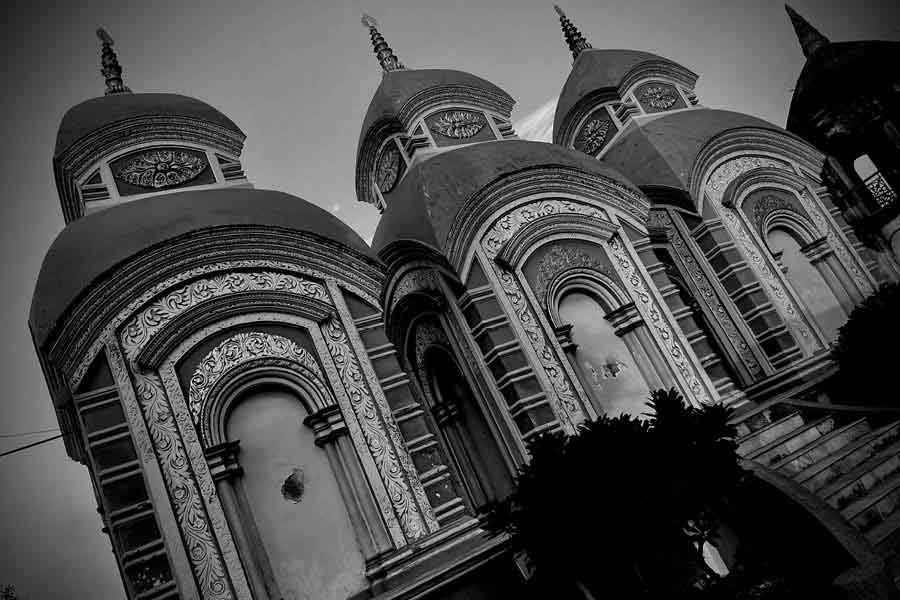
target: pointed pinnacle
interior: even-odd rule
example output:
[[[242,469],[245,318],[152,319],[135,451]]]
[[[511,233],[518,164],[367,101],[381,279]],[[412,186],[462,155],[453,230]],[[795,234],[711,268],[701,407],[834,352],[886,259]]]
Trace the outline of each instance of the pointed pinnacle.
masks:
[[[578,58],[582,51],[592,48],[591,44],[587,41],[578,29],[566,15],[562,9],[558,5],[554,5],[555,10],[559,16],[564,37],[573,56],[573,60]]]
[[[101,60],[101,74],[105,77],[106,86],[105,95],[124,93],[131,93],[131,90],[124,84],[122,76],[122,68],[118,61],[117,55],[112,48],[114,41],[105,29],[99,27],[96,32],[97,36],[102,43]]]
[[[789,5],[785,3],[785,9],[789,16],[805,56],[808,58],[821,48],[830,44],[830,41],[800,15]]]
[[[378,24],[374,18],[364,13],[362,19],[363,26],[369,29],[371,39],[374,51],[384,72],[388,72],[405,69],[404,65],[398,59],[377,28]]]

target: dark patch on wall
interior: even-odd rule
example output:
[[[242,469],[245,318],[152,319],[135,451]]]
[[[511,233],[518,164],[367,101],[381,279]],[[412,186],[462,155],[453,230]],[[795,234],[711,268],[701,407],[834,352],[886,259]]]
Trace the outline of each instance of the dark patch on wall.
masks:
[[[298,467],[293,469],[281,486],[281,493],[285,500],[295,503],[299,503],[302,499],[305,489],[305,478],[303,470]]]

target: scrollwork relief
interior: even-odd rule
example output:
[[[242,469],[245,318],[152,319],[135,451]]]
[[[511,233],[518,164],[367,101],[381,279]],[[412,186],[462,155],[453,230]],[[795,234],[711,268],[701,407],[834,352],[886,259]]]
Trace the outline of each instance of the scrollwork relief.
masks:
[[[685,272],[698,288],[700,298],[714,315],[729,341],[734,348],[749,371],[755,376],[762,373],[762,367],[750,348],[747,342],[738,330],[732,316],[720,301],[704,271],[697,262],[692,251],[679,231],[674,227],[670,216],[664,211],[652,211],[654,224],[670,231],[670,241],[676,256],[684,267]]]
[[[540,260],[533,286],[534,295],[545,308],[548,300],[546,296],[548,285],[563,271],[576,268],[584,268],[602,273],[615,280],[619,279],[611,270],[606,262],[580,249],[569,246],[555,244],[550,249]]]
[[[430,125],[431,130],[445,137],[457,139],[465,139],[470,138],[478,134],[486,126],[486,120],[481,114],[469,111],[456,110],[446,112],[439,115]]]
[[[669,356],[670,362],[679,374],[696,402],[707,404],[710,400],[701,382],[702,378],[696,366],[686,357],[685,353],[662,314],[659,304],[648,291],[638,272],[636,265],[630,257],[618,235],[613,235],[607,243],[622,280],[630,287],[632,294],[637,300],[636,304],[661,346]]]
[[[184,150],[168,149],[159,149],[143,152],[128,160],[124,165],[113,171],[114,177],[119,180],[135,186],[153,189],[158,189],[180,185],[188,182],[199,176],[208,166],[205,156]]]
[[[395,186],[399,178],[399,173],[401,161],[400,151],[393,140],[389,140],[382,149],[376,161],[375,174],[375,182],[382,194],[389,193]]]
[[[590,120],[582,129],[579,133],[574,144],[575,148],[587,154],[593,155],[602,147],[606,140],[611,126],[611,122],[607,116]]]
[[[674,106],[678,98],[677,91],[669,86],[658,85],[645,88],[640,94],[639,98],[642,103],[659,110],[666,110]]]
[[[296,363],[316,376],[320,382],[323,381],[321,370],[315,359],[308,351],[289,339],[282,336],[261,332],[242,332],[222,341],[201,360],[191,377],[189,385],[189,399],[188,406],[195,425],[200,428],[199,420],[210,392],[223,375],[238,365],[261,358],[282,358]]]
[[[423,268],[418,268],[406,272],[402,275],[400,280],[395,286],[392,292],[389,311],[392,311],[401,300],[411,293],[424,290],[440,290],[436,274],[431,269]]]

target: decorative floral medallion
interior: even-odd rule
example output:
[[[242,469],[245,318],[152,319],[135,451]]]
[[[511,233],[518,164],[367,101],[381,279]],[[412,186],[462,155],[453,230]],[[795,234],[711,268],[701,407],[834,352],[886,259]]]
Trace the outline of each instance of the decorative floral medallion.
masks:
[[[485,118],[481,115],[477,113],[468,111],[450,111],[442,114],[431,123],[431,130],[445,137],[457,139],[464,139],[473,137],[481,131],[486,124]]]
[[[207,161],[201,154],[180,150],[152,150],[144,152],[129,160],[114,172],[114,176],[121,181],[133,185],[146,188],[159,189],[179,185],[195,179],[207,166]]]
[[[399,172],[401,159],[400,154],[395,142],[391,139],[382,149],[376,161],[375,174],[375,182],[382,194],[390,192],[395,186],[399,178]]]
[[[646,105],[658,110],[666,110],[672,107],[677,101],[677,94],[675,90],[667,86],[651,86],[643,90],[640,94],[639,99]]]
[[[576,149],[585,153],[593,155],[602,147],[607,138],[611,122],[607,119],[602,117],[593,119],[586,124],[580,132],[574,145]]]

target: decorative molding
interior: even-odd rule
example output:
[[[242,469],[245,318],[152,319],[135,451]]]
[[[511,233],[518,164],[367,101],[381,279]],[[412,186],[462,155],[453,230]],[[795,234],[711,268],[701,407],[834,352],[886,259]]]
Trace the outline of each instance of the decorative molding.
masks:
[[[619,229],[618,225],[609,221],[609,217],[602,211],[597,210],[584,213],[571,214],[563,212],[554,212],[540,216],[519,227],[517,231],[504,242],[494,259],[505,268],[511,269],[517,266],[529,251],[533,249],[536,243],[550,235],[567,234],[577,234],[586,235],[599,240],[606,240]]]
[[[774,300],[775,305],[807,354],[811,353],[821,347],[821,343],[814,335],[778,277],[773,271],[735,209],[724,205],[722,201],[728,185],[738,177],[751,170],[761,168],[771,168],[790,170],[789,164],[781,160],[763,156],[741,156],[727,161],[718,166],[707,179],[706,191],[717,211],[724,214],[723,220],[733,237],[739,241],[751,264]]]
[[[262,332],[242,332],[222,341],[201,360],[191,377],[189,385],[189,399],[188,406],[195,425],[200,432],[204,431],[199,421],[210,392],[221,378],[232,369],[244,363],[263,358],[280,358],[296,363],[314,375],[320,384],[324,385],[321,370],[315,359],[308,351],[286,337]]]
[[[411,269],[404,273],[393,287],[391,294],[389,307],[386,313],[391,314],[399,302],[411,293],[418,292],[425,290],[440,291],[440,289],[435,272],[427,268],[416,268]]]
[[[779,195],[771,194],[766,194],[754,204],[752,217],[759,233],[764,239],[766,233],[763,229],[766,217],[776,211],[783,210],[792,212],[799,216],[803,221],[807,220],[808,216],[802,208],[789,199]]]
[[[683,266],[684,272],[699,290],[699,299],[705,303],[712,314],[716,317],[715,321],[721,328],[731,345],[737,352],[741,360],[754,378],[763,374],[763,368],[744,337],[739,330],[730,312],[725,308],[682,234],[674,225],[670,216],[666,211],[651,211],[654,221],[669,232],[669,240],[675,256]]]
[[[401,155],[396,143],[393,139],[388,139],[378,156],[376,160],[374,175],[375,183],[382,194],[388,193],[392,191],[399,179],[401,160]]]
[[[610,129],[613,125],[605,109],[600,109],[604,111],[602,116],[589,120],[579,132],[576,137],[572,146],[577,150],[593,156],[603,146],[607,139]]]
[[[473,137],[479,133],[485,126],[487,122],[483,115],[476,112],[459,110],[441,112],[430,124],[429,129],[433,132],[448,138],[459,139],[465,139]]]
[[[631,289],[631,295],[635,300],[635,304],[643,315],[646,323],[662,349],[668,354],[669,362],[681,378],[695,403],[704,404],[711,401],[702,383],[703,378],[693,361],[688,360],[684,352],[663,315],[658,302],[648,291],[639,274],[636,264],[629,255],[617,234],[606,243],[622,278]]]
[[[115,168],[113,174],[116,179],[134,186],[156,190],[181,185],[195,179],[209,166],[205,155],[195,152],[182,149],[153,149],[142,152],[135,156],[127,157],[124,165]]]
[[[592,206],[580,203],[567,199],[545,199],[522,205],[498,218],[483,236],[481,243],[485,250],[492,259],[502,252],[507,241],[511,239],[520,229],[542,217],[548,217],[552,215],[560,215],[570,218],[581,215],[595,222],[600,221],[595,225],[605,233],[609,225],[609,218],[605,211]]]
[[[579,248],[557,243],[541,258],[537,268],[537,274],[532,286],[536,298],[543,307],[548,308],[548,289],[552,288],[554,281],[572,269],[579,269],[599,272],[614,280],[618,280],[618,275],[611,270],[607,262],[589,254]]]
[[[669,85],[654,85],[644,89],[639,95],[638,99],[641,103],[657,110],[663,111],[668,109],[675,105],[678,99],[678,93],[676,89]]]

